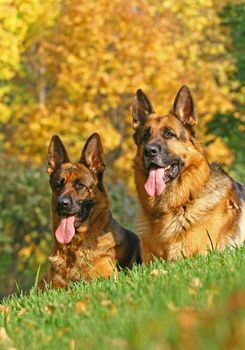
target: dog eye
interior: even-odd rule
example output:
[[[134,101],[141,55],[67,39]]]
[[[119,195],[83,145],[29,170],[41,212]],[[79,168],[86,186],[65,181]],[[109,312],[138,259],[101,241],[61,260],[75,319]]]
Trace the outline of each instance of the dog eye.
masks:
[[[57,190],[59,190],[63,187],[65,180],[66,179],[62,178],[58,180],[57,180],[55,184],[56,191]]]
[[[85,187],[85,185],[79,181],[78,182],[77,181],[75,185],[76,189],[78,189],[79,190]]]
[[[172,138],[177,137],[175,133],[172,131],[168,129],[165,129],[163,132],[163,137],[167,139],[171,139]]]
[[[150,137],[151,133],[151,132],[150,128],[148,128],[144,131],[143,135],[142,140],[144,143],[147,142]]]

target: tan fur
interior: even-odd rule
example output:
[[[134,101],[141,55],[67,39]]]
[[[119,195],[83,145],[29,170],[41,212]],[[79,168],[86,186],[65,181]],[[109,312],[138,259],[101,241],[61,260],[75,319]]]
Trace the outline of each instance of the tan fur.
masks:
[[[91,198],[96,199],[96,208],[91,215],[88,222],[82,225],[76,230],[76,234],[72,241],[69,245],[65,245],[59,244],[55,239],[55,246],[49,258],[51,265],[50,271],[44,280],[48,283],[51,282],[53,287],[57,288],[66,286],[68,282],[73,282],[81,279],[90,280],[94,277],[110,277],[116,270],[116,250],[118,244],[116,234],[110,230],[107,224],[109,219],[109,202],[105,189],[102,194],[94,186],[94,192]],[[95,178],[84,165],[68,163],[64,165],[60,176],[67,178],[67,183],[71,184],[73,179],[82,175],[85,183],[89,187],[91,183],[97,184],[96,176]],[[59,223],[59,217],[56,210],[56,194],[52,193],[52,224],[54,233]],[[68,185],[66,191],[73,191]]]
[[[52,139],[49,151],[49,165],[48,170],[51,177],[50,182],[52,190],[52,198],[51,202],[52,212],[52,228],[54,234],[60,222],[60,215],[57,209],[57,199],[63,196],[67,196],[80,205],[84,204],[88,200],[93,203],[88,216],[76,226],[75,234],[71,241],[67,244],[60,244],[54,235],[54,247],[49,257],[50,264],[50,268],[48,272],[42,279],[39,284],[39,288],[44,288],[46,284],[50,284],[54,288],[64,288],[71,282],[82,280],[90,281],[92,278],[103,277],[108,278],[117,273],[117,264],[124,268],[131,268],[133,264],[141,262],[139,240],[136,235],[120,226],[113,218],[109,210],[109,202],[106,190],[102,182],[102,178],[98,171],[93,169],[105,169],[102,166],[102,154],[97,154],[98,147],[96,143],[100,142],[99,136],[94,134],[90,138],[85,146],[86,152],[82,157],[80,162],[74,163],[69,162],[64,147],[59,139],[56,138]],[[56,190],[56,186],[58,179],[63,179],[64,184],[61,190]],[[78,180],[82,185],[78,190],[75,185]],[[89,156],[94,163],[87,163],[86,160]],[[102,153],[102,145],[99,152]],[[57,155],[60,151],[61,155]]]
[[[91,232],[90,230],[86,230],[83,234],[76,233],[76,236],[69,248],[65,246],[55,248],[49,258],[51,264],[51,268],[49,274],[49,281],[51,281],[53,287],[65,287],[70,282],[74,282],[80,280],[80,279],[89,280],[96,277],[104,277],[108,278],[117,272],[116,266],[117,248],[117,244],[115,234],[105,229],[103,233],[99,230]]]
[[[171,113],[159,117],[149,106],[149,115],[140,123],[136,124],[137,118],[137,108],[141,101],[137,100],[133,108],[134,116],[134,124],[136,131],[135,139],[138,146],[134,163],[135,171],[135,180],[140,206],[137,222],[143,250],[143,261],[147,262],[155,256],[168,260],[175,260],[183,257],[194,256],[200,253],[204,254],[213,249],[222,250],[228,245],[235,246],[244,242],[245,230],[245,209],[244,202],[237,192],[233,182],[225,173],[216,166],[210,166],[206,158],[202,147],[192,133],[192,125],[186,128],[180,117]],[[164,143],[168,148],[170,155],[176,155],[183,160],[184,166],[177,178],[167,184],[163,193],[159,196],[150,197],[144,188],[148,175],[147,171],[144,167],[143,157],[144,145],[142,139],[143,131],[151,127],[151,135],[149,142],[157,142]],[[177,138],[163,141],[159,131],[169,127],[176,132]]]

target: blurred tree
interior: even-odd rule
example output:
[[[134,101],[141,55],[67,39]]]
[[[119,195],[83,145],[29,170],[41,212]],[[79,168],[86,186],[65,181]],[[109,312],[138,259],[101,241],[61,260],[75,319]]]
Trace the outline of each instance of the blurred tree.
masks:
[[[42,169],[32,167],[27,168],[21,164],[15,159],[7,158],[2,155],[0,161],[0,180],[1,184],[0,201],[1,212],[0,219],[0,253],[1,257],[0,270],[0,293],[7,293],[13,291],[16,279],[22,287],[32,282],[39,265],[47,262],[47,255],[51,248],[51,244],[52,236],[50,228],[50,196],[48,182],[48,177]]]
[[[45,69],[41,63],[43,59],[42,54],[39,54],[39,43],[45,39],[49,32],[59,11],[59,0],[44,0],[41,2],[37,0],[1,0],[0,5],[0,48],[1,52],[0,61],[0,139],[2,142],[2,148],[12,154],[16,154],[19,160],[26,160],[28,151],[32,152],[24,147],[24,140],[25,134],[22,134],[22,128],[29,131],[28,139],[32,138],[31,129],[31,112],[35,107],[40,109],[43,91],[43,84]],[[32,153],[34,160],[36,154]]]
[[[226,47],[227,55],[234,61],[236,69],[230,76],[230,90],[235,93],[233,96],[233,102],[236,107],[235,113],[229,113],[223,114],[219,113],[215,115],[208,125],[208,131],[212,136],[214,140],[217,134],[234,153],[234,162],[232,163],[230,168],[231,174],[239,180],[244,182],[244,172],[245,162],[244,158],[245,146],[245,139],[244,135],[245,129],[245,25],[245,4],[241,3],[233,2],[224,7],[220,15],[223,25],[226,29],[227,32],[231,33],[231,41],[227,43]]]
[[[41,163],[52,133],[62,134],[66,143],[72,148],[72,154],[78,156],[82,142],[95,130],[101,133],[110,165],[114,165],[114,175],[129,179],[132,188],[132,159],[134,154],[132,138],[130,106],[134,92],[139,87],[143,88],[155,102],[156,109],[165,111],[169,108],[178,89],[184,83],[191,87],[198,104],[200,137],[205,141],[210,141],[210,135],[206,135],[206,125],[215,113],[226,113],[234,110],[233,101],[236,91],[231,92],[229,76],[235,71],[235,64],[225,53],[225,41],[230,40],[229,33],[221,31],[219,12],[221,7],[218,1],[212,0],[185,0],[180,2],[175,0],[162,1],[158,0],[131,0],[126,4],[121,0],[110,1],[106,0],[84,3],[79,0],[47,1],[37,5],[35,20],[29,24],[32,29],[27,39],[23,41],[21,67],[11,80],[14,87],[7,96],[10,109],[8,124],[2,123],[2,134],[6,151],[25,161],[31,156],[33,161]],[[221,138],[216,138],[215,142],[210,142],[207,151],[211,160],[222,159],[229,164],[232,160],[228,148],[221,142]],[[42,16],[42,26],[38,25]]]

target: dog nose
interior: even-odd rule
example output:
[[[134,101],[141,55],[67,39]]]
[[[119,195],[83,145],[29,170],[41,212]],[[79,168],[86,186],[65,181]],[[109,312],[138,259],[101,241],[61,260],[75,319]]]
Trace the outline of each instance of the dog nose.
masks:
[[[58,199],[57,203],[60,208],[65,209],[71,206],[72,204],[72,202],[70,198],[68,197],[65,197]]]
[[[144,155],[147,157],[152,157],[157,156],[160,152],[160,145],[156,144],[149,144],[151,145],[146,145],[144,148]]]

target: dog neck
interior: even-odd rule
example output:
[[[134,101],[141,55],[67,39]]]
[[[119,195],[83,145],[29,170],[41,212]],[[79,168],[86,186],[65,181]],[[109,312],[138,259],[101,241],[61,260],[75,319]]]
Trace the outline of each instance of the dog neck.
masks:
[[[87,220],[81,223],[81,225],[77,228],[76,229],[76,235],[84,234],[88,232],[94,232],[103,231],[105,228],[108,222],[109,218],[109,201],[108,198],[106,203],[104,202],[96,203],[92,209],[91,208],[91,213]]]

